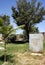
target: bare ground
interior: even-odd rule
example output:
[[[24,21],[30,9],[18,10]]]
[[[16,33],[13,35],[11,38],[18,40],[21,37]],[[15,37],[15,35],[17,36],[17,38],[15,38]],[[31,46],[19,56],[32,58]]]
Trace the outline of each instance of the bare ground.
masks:
[[[15,59],[15,63],[16,61],[15,65],[45,65],[45,53],[44,53],[40,56],[36,55],[35,57],[34,55],[32,56],[30,52],[27,52],[23,53],[15,53],[16,57],[17,58],[12,58]]]

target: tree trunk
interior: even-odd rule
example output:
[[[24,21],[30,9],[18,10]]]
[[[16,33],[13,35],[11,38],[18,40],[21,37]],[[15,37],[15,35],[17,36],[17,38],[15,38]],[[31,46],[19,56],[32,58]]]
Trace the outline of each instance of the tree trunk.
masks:
[[[6,60],[6,39],[3,34],[4,46],[4,63]]]
[[[27,42],[29,42],[29,31],[26,30]]]
[[[29,31],[27,25],[25,27],[26,35],[26,39],[28,43],[29,41]]]

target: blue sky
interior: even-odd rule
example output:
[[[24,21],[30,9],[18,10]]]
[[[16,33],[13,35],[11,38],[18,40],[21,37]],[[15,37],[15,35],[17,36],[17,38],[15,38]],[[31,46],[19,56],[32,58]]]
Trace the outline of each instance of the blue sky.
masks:
[[[11,17],[12,13],[11,7],[14,6],[16,7],[16,0],[1,0],[0,3],[0,15],[4,15],[5,14],[10,16],[11,25],[12,23],[15,28],[17,25],[13,23],[13,18]],[[45,32],[45,20],[39,24],[35,25],[39,28],[40,32]],[[42,2],[42,3],[45,8],[45,0],[36,0]],[[23,31],[19,30],[18,29],[17,33],[21,33]]]

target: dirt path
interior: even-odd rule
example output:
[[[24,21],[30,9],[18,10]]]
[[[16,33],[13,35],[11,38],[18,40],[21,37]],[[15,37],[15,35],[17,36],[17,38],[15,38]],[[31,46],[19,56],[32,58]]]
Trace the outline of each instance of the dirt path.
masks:
[[[17,62],[16,65],[45,65],[45,53],[40,56],[36,55],[38,56],[34,56],[30,55],[31,54],[26,52],[24,53],[16,53],[17,58],[16,59]]]

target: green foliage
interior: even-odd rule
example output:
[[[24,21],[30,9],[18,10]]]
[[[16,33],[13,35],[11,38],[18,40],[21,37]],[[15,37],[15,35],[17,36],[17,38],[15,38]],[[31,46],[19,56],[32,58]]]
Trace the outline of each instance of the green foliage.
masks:
[[[2,33],[5,40],[5,38],[8,38],[9,34],[10,36],[12,32],[17,30],[17,29],[25,27],[24,26],[24,25],[18,27],[14,29],[13,30],[12,26],[9,24],[5,24],[6,21],[8,23],[8,19],[5,20],[5,15],[3,19],[2,17],[4,16],[1,16],[0,19],[0,33]],[[6,17],[7,19],[7,16]]]
[[[9,64],[8,65],[12,64],[13,65],[14,64],[15,65],[17,62],[14,61],[17,59],[17,55],[16,57],[15,53],[20,53],[21,52],[22,53],[30,51],[28,49],[28,43],[21,44],[23,43],[19,44],[15,44],[11,43],[10,45],[10,43],[6,45],[7,49],[6,55],[7,53],[6,57],[7,55],[7,61]],[[5,53],[0,51],[0,65],[1,65],[5,64],[2,62],[4,61],[3,54]],[[13,58],[14,56],[14,60]],[[1,45],[0,44],[0,46],[1,46]],[[12,61],[13,61],[13,62],[12,63]]]
[[[12,8],[12,16],[14,19],[14,21],[15,19],[18,25],[23,25],[24,23],[25,27],[24,29],[29,32],[32,32],[29,30],[32,29],[33,25],[36,31],[37,29],[37,33],[38,32],[37,28],[35,28],[34,24],[35,25],[39,23],[43,21],[41,20],[44,20],[43,16],[44,16],[45,9],[44,8],[40,2],[36,3],[36,0],[32,0],[29,2],[26,0],[18,0],[17,3],[17,8],[13,7]],[[34,31],[35,32],[33,29],[32,33]]]
[[[4,19],[3,16],[1,16],[0,19],[0,32],[3,36],[3,39],[5,44],[4,45],[5,50],[4,54],[5,52],[4,57],[5,62],[6,60],[6,45],[7,39],[9,35],[9,31],[10,32],[12,28],[11,27],[9,23],[8,25],[8,20],[10,20],[6,17],[8,16],[4,16]]]
[[[4,21],[1,17],[0,20],[0,26],[4,25]]]
[[[7,40],[8,38],[14,30],[14,31],[25,26],[24,25],[20,26],[18,28],[15,29],[12,28],[12,26],[8,22],[9,21],[6,15],[6,17],[4,16],[4,19],[3,16],[0,17],[0,32],[3,35],[3,39],[5,44],[4,44],[4,48],[5,48],[5,54],[4,54],[5,56],[4,56],[4,59],[6,61],[6,43],[7,43]],[[7,23],[6,25],[5,23]],[[6,19],[5,18],[6,18]]]
[[[11,24],[10,23],[10,17],[6,15],[2,15],[4,16],[0,16],[0,19],[1,17],[4,21],[4,24],[7,25]]]
[[[39,32],[38,28],[35,27],[35,25],[43,21],[41,20],[44,20],[45,10],[41,3],[39,1],[37,4],[36,0],[32,0],[29,2],[26,0],[18,0],[17,3],[17,8],[13,7],[12,8],[12,16],[15,21],[16,19],[16,23],[19,25],[25,25],[24,30],[26,31],[27,35],[27,39],[29,39],[29,33],[35,33]]]

